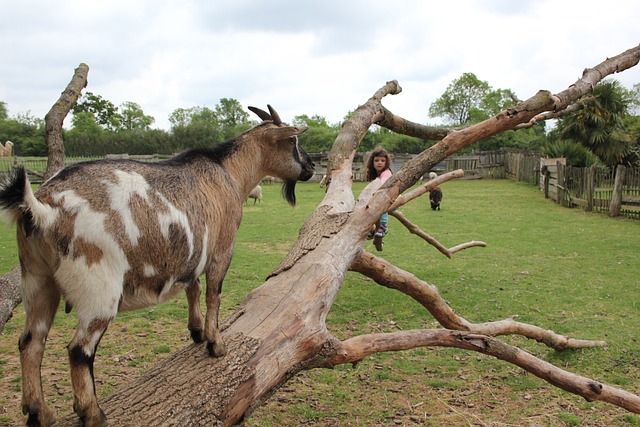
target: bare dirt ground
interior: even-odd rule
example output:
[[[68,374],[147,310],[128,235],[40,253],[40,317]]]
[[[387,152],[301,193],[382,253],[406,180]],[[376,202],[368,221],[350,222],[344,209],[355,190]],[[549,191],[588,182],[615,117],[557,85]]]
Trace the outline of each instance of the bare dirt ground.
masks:
[[[370,357],[356,366],[342,366],[333,370],[315,370],[298,375],[272,396],[269,401],[248,418],[245,425],[249,427],[278,426],[477,426],[497,427],[512,426],[540,427],[545,426],[640,426],[639,418],[613,406],[602,403],[591,403],[549,385],[517,368],[507,366],[495,368],[492,360],[476,354],[450,353],[457,370],[449,373],[443,366],[431,366],[429,356],[398,353],[381,357]],[[101,396],[109,394],[153,365],[154,361],[190,343],[181,321],[167,323],[166,319],[151,325],[159,334],[134,333],[125,325],[114,325],[103,340],[96,362],[96,383]],[[65,344],[72,331],[53,328],[43,368],[46,399],[60,417],[73,411]],[[24,425],[24,418],[20,411],[20,369],[16,342],[21,328],[13,326],[0,335],[0,345],[3,375],[0,381],[0,426]],[[419,358],[423,366],[420,372],[408,372],[404,364],[407,357]],[[437,357],[448,357],[447,349],[429,349]]]

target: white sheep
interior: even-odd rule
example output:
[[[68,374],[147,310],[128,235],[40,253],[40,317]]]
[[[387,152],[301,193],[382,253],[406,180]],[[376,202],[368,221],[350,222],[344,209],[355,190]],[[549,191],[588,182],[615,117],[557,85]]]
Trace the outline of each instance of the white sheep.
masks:
[[[22,272],[23,305],[26,312],[25,329],[19,341],[22,370],[22,411],[28,415],[27,426],[48,426],[54,423],[54,415],[45,402],[41,382],[41,363],[46,340],[61,297],[65,298],[67,311],[75,308],[78,320],[76,332],[68,347],[75,411],[85,426],[106,425],[106,418],[96,401],[93,364],[98,343],[117,312],[162,303],[184,289],[187,294],[189,309],[188,328],[195,343],[204,341],[211,356],[223,356],[226,350],[217,324],[222,283],[232,257],[233,246],[247,196],[266,174],[283,179],[283,195],[290,204],[295,205],[295,185],[297,180],[307,181],[314,175],[314,164],[298,144],[298,135],[308,128],[284,125],[276,112],[269,106],[270,113],[249,106],[264,121],[238,137],[208,149],[193,149],[166,161],[151,163],[128,160],[105,160],[77,163],[60,171],[33,193],[24,168],[18,168],[9,181],[0,185],[0,213],[16,223],[19,256]],[[198,307],[201,288],[198,277],[206,274],[206,318]]]
[[[247,197],[247,202],[249,198],[253,198],[254,200],[254,206],[258,200],[260,203],[262,200],[262,187],[259,185],[255,186],[250,192]]]

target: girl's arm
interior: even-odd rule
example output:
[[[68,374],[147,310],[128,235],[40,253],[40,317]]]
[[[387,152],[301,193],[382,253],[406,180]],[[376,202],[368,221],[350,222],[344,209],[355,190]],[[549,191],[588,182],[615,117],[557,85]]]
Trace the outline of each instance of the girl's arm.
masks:
[[[386,169],[381,173],[379,177],[381,181],[381,183],[384,183],[388,178],[392,176],[392,173],[390,169]]]

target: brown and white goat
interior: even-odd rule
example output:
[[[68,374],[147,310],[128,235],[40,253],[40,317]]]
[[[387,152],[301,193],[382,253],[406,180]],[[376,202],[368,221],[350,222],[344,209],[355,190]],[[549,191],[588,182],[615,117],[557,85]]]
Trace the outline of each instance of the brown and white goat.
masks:
[[[314,164],[298,144],[298,135],[308,128],[284,125],[270,105],[269,113],[249,106],[264,122],[234,139],[208,149],[194,149],[162,162],[146,163],[129,160],[101,160],[75,164],[60,171],[33,193],[24,169],[18,169],[7,183],[0,185],[0,213],[17,223],[18,250],[22,272],[22,288],[26,322],[19,344],[22,373],[22,409],[29,426],[48,426],[54,422],[53,413],[45,403],[41,381],[41,364],[46,340],[62,295],[66,302],[66,310],[76,309],[78,321],[77,329],[68,347],[75,411],[85,426],[106,425],[106,418],[96,401],[93,363],[98,343],[118,311],[130,310],[164,302],[185,288],[189,306],[188,328],[195,343],[206,340],[210,355],[218,357],[227,353],[219,332],[218,319],[222,282],[231,261],[234,242],[247,195],[268,174],[284,180],[283,195],[291,205],[295,205],[295,183],[308,180],[314,175]],[[206,274],[206,318],[198,307],[201,288],[198,277]]]

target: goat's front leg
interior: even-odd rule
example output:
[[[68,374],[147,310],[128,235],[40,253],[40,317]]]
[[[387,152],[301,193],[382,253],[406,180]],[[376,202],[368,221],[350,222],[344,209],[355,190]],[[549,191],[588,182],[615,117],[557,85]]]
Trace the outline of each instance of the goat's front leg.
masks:
[[[187,285],[186,292],[188,303],[188,328],[190,332],[192,340],[197,344],[203,342],[204,338],[204,319],[200,307],[201,284],[199,278],[197,278]]]
[[[226,348],[220,334],[219,323],[219,311],[221,300],[222,283],[231,262],[231,252],[218,262],[217,262],[214,268],[206,274],[206,281],[207,285],[206,294],[206,302],[207,306],[205,326],[205,337],[207,341],[207,346],[210,356],[219,357],[226,355]]]
[[[71,372],[72,385],[74,393],[74,410],[80,419],[83,427],[101,427],[107,425],[107,420],[105,415],[98,405],[95,390],[93,367],[97,347],[112,318],[97,318],[87,321],[80,319],[75,335],[68,346],[68,350]]]

